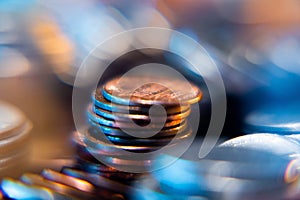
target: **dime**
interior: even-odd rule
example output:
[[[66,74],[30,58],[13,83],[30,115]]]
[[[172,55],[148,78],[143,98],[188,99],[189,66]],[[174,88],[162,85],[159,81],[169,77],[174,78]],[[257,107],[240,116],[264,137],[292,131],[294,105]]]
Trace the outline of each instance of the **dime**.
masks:
[[[123,113],[140,114],[148,114],[150,109],[151,105],[136,106],[129,106],[118,104],[113,103],[107,100],[103,97],[102,92],[98,93],[95,93],[92,97],[93,102],[95,106],[103,109],[108,111],[115,112]],[[191,107],[189,106],[191,105],[178,105],[176,106],[164,106],[167,113],[168,114],[174,114],[183,112]]]
[[[189,83],[183,82],[185,81],[175,79],[171,79],[167,77],[143,77],[131,76],[129,77],[115,78],[105,84],[102,91],[104,97],[108,100],[117,104],[130,105],[156,105],[154,104],[168,105],[191,104],[196,103],[202,98],[202,93],[199,88]],[[101,88],[97,90],[97,94],[101,92]],[[169,89],[172,88],[173,90]]]

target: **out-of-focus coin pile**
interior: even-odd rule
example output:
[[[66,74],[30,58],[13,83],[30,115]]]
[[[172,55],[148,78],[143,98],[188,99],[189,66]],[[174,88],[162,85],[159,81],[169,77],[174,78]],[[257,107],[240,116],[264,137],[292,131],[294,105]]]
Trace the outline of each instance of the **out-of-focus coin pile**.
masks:
[[[21,176],[20,180],[16,180],[11,178],[6,178],[2,180],[1,187],[1,192],[5,200],[6,199],[76,199],[95,199],[116,200],[127,199],[130,193],[133,188],[129,186],[103,177],[96,174],[88,173],[68,167],[64,167],[60,172],[49,169],[44,169],[41,174],[26,173]]]
[[[19,109],[12,105],[8,103],[0,101],[0,176],[2,177],[5,175],[17,176],[16,175],[21,168],[19,166],[21,165],[24,170],[29,158],[28,153],[29,151],[28,146],[29,136],[29,132],[32,127],[31,123],[26,117]]]
[[[151,152],[157,150],[175,140],[174,144],[180,143],[191,135],[191,131],[186,120],[191,110],[190,104],[198,102],[201,98],[202,92],[196,87],[192,85],[193,91],[187,91],[181,87],[180,81],[161,78],[160,85],[152,82],[139,87],[142,83],[149,82],[152,77],[139,77],[133,76],[124,78],[123,82],[119,84],[119,78],[113,79],[97,89],[93,97],[93,104],[88,107],[88,117],[91,127],[83,133],[75,132],[74,139],[77,145],[78,164],[80,169],[94,173],[98,173],[106,177],[123,180],[128,180],[136,177],[136,174],[122,172],[118,170],[121,167],[133,167],[138,166],[147,169],[152,165],[151,157],[146,157],[142,160],[138,160],[122,154],[123,151],[139,153]],[[178,85],[177,91],[173,91],[164,86],[170,84]],[[158,105],[166,112],[162,114],[161,110],[156,110],[151,106]],[[105,160],[105,165],[96,159],[100,158]],[[138,137],[129,134],[134,130]]]

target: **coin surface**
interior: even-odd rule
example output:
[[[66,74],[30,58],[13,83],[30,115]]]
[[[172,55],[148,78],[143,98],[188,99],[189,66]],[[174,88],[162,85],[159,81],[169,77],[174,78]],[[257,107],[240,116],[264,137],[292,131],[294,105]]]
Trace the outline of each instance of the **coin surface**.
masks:
[[[168,78],[166,77],[145,77],[130,76],[126,77],[118,78],[113,79],[105,84],[102,91],[104,97],[108,100],[115,103],[119,104],[128,105],[136,105],[140,104],[147,105],[153,105],[158,104],[165,105],[192,104],[197,102],[202,98],[202,93],[199,88],[193,85],[182,80]],[[101,91],[97,91],[99,94]]]

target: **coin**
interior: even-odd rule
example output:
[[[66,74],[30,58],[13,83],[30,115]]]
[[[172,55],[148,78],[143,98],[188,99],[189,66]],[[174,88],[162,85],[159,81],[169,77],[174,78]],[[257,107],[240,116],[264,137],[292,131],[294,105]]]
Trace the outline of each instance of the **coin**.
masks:
[[[102,92],[98,93],[95,93],[92,97],[93,102],[95,106],[108,111],[113,112],[126,113],[137,114],[143,114],[145,115],[149,113],[149,110],[151,106],[147,105],[139,106],[129,106],[117,104],[110,102],[103,97]],[[164,106],[167,113],[168,114],[174,114],[183,112],[189,109],[191,107],[188,105],[181,105],[179,106]]]
[[[24,199],[25,196],[25,199],[61,199],[72,200],[72,198],[65,195],[63,195],[57,192],[44,187],[38,186],[27,185],[19,181],[10,178],[6,178],[2,180],[1,185],[1,189],[7,198],[12,199]]]
[[[128,122],[118,121],[105,118],[90,112],[88,112],[89,122],[93,125],[98,126],[102,125],[114,128],[124,128],[128,129],[132,128],[132,124]],[[175,120],[171,121],[168,121],[163,124],[163,126],[162,130],[165,129],[167,129],[175,127],[185,122],[185,120]],[[148,128],[151,129],[155,129],[160,128],[159,124],[158,124],[154,122],[149,125],[148,123]],[[140,120],[138,123],[138,124],[142,126],[143,125]]]
[[[50,169],[44,169],[41,174],[45,179],[73,187],[81,191],[86,192],[88,193],[93,191],[94,189],[93,185],[86,181],[84,181],[80,179],[69,176],[66,175],[55,171]]]
[[[25,116],[19,109],[12,105],[8,103],[1,101],[0,102],[0,140],[11,136],[19,133],[28,123],[28,122]]]
[[[2,154],[2,155],[15,150],[22,146],[24,146],[29,139],[29,131],[30,131],[32,127],[31,123],[27,123],[23,131],[18,134],[16,134],[12,136],[5,139],[0,140],[0,154]]]
[[[136,114],[132,114],[116,113],[104,110],[100,108],[97,108],[93,107],[91,108],[94,113],[102,117],[109,119],[115,120],[122,121],[137,120],[153,122],[166,121],[181,120],[189,116],[191,110],[189,109],[184,112],[176,114],[168,115],[166,117],[164,116],[151,116],[151,119],[149,115]]]
[[[100,175],[84,172],[77,170],[68,168],[64,168],[62,171],[62,173],[84,180],[88,181],[94,185],[101,188],[104,188],[108,190],[119,192],[123,194],[132,194],[130,193],[136,190],[135,188],[125,184],[114,181],[111,180],[104,177],[98,176]]]
[[[36,174],[26,173],[28,174],[21,175],[23,176],[19,179],[24,183],[25,183],[29,185],[33,185],[43,187],[48,188],[64,195],[66,195],[70,197],[71,198],[79,198],[84,199],[93,197],[93,195],[91,195],[91,193],[84,192],[76,189],[73,187],[59,183],[52,181],[50,181],[46,179],[40,175]]]
[[[248,114],[245,119],[244,126],[244,131],[247,133],[274,133],[283,135],[287,135],[300,132],[300,104],[291,104],[283,106],[280,104],[275,105],[271,105],[265,106]]]
[[[118,155],[121,149],[122,150],[136,152],[140,152],[140,153],[148,151],[154,151],[160,149],[160,147],[154,146],[143,146],[123,145],[116,145],[112,143],[103,142],[102,140],[99,140],[95,138],[90,135],[89,131],[84,132],[86,133],[75,132],[75,134],[82,138],[84,144],[89,151],[100,155]]]
[[[116,170],[117,169],[111,168],[114,170],[108,170],[108,167],[107,167],[101,163],[97,162],[99,163],[90,162],[85,160],[79,159],[79,169],[83,171],[100,175],[104,177],[113,179],[118,180],[126,181],[135,179],[140,176],[139,174],[129,173],[124,172]]]
[[[158,104],[165,105],[192,104],[197,102],[202,98],[202,93],[199,88],[189,83],[176,79],[172,79],[165,77],[158,77],[126,76],[128,77],[117,78],[113,79],[105,84],[102,91],[100,90],[103,88],[97,89],[96,93],[102,93],[104,97],[108,100],[117,104],[130,105],[153,105]]]
[[[129,138],[133,139],[136,138],[132,136],[123,131],[118,127],[116,128],[103,125],[99,126],[97,126],[98,124],[92,121],[91,120],[91,125],[100,129],[103,134],[110,136],[115,136],[125,138]],[[160,138],[173,136],[183,131],[187,125],[187,123],[188,122],[184,121],[183,122],[176,126],[164,128],[162,129],[157,133],[153,136],[150,137],[152,138]],[[152,132],[156,129],[151,128],[144,129],[140,131],[141,135],[147,135],[147,133],[151,134],[152,136]],[[130,131],[130,129],[125,129],[128,131]]]
[[[161,147],[141,146],[137,146],[119,145],[115,145],[111,143],[107,143],[96,139],[91,136],[90,135],[89,131],[86,131],[83,133],[77,131],[72,135],[74,135],[74,139],[77,143],[81,145],[90,152],[95,155],[101,155],[105,156],[106,155],[110,156],[112,155],[116,156],[118,155],[122,155],[122,153],[120,154],[121,150],[131,151],[134,152],[141,153],[149,151],[154,151],[159,149]]]

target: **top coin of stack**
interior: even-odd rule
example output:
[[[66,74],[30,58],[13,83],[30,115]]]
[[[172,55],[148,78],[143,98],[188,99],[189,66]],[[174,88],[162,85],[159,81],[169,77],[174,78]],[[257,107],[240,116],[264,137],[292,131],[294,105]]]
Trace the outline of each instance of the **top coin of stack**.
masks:
[[[119,150],[131,151],[136,153],[151,152],[161,148],[169,143],[174,139],[176,144],[190,136],[192,131],[188,124],[186,119],[189,115],[191,111],[190,105],[199,101],[202,96],[202,92],[195,86],[189,83],[190,89],[180,80],[163,77],[158,78],[130,76],[130,77],[115,78],[96,90],[93,99],[93,104],[88,107],[88,117],[91,127],[84,133],[77,132],[75,136],[75,140],[82,151],[89,146],[89,151],[101,156],[105,155],[106,164],[117,168],[124,165],[128,167],[139,165],[146,167],[151,164],[151,160],[145,158],[145,160],[131,160],[130,155],[128,158],[121,155]],[[80,157],[81,161],[87,158],[84,156]],[[136,133],[133,135],[129,133]]]
[[[22,112],[17,108],[5,102],[0,101],[0,170],[0,176],[5,175],[16,175],[17,170],[16,168],[21,162],[26,160],[26,156],[28,152],[26,148],[29,137],[29,132],[31,129],[32,125]]]

